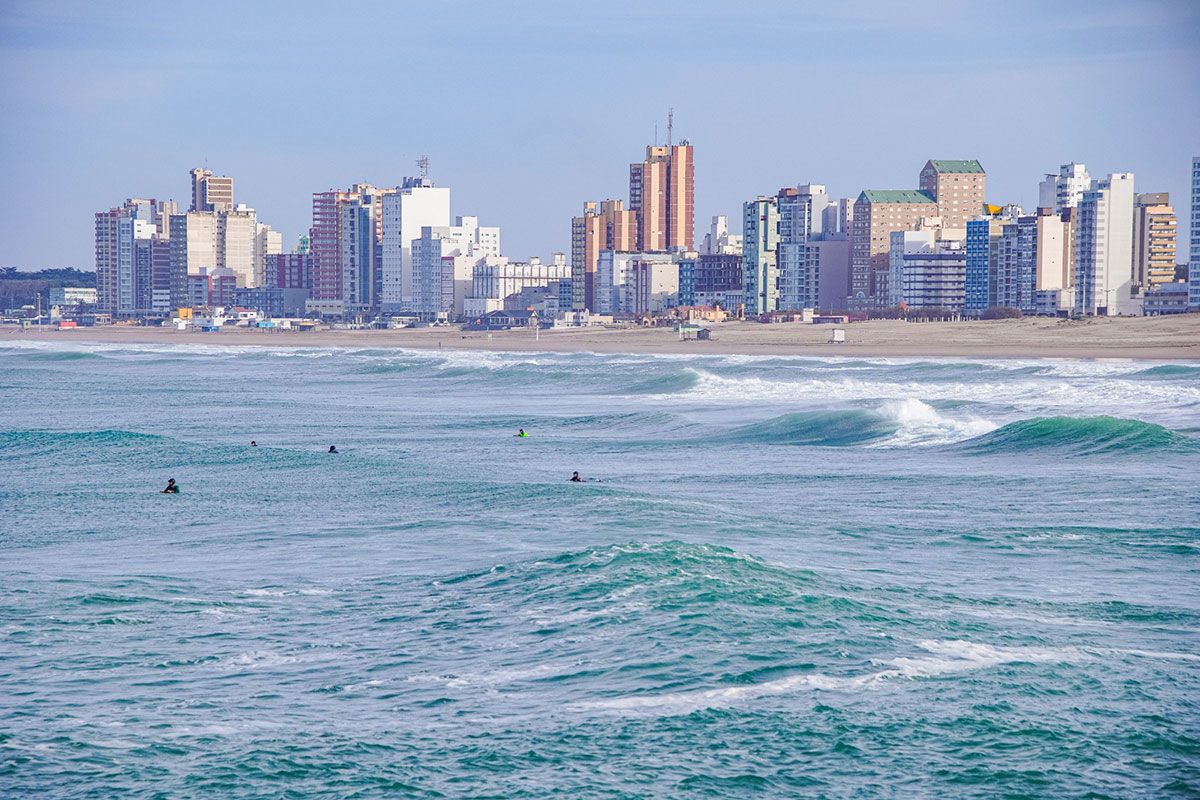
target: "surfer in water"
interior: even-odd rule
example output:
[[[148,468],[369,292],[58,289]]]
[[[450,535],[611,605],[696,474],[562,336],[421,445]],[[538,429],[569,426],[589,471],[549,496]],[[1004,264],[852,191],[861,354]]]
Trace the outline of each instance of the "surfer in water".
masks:
[[[170,478],[167,483],[166,487],[160,492],[166,494],[177,494],[181,492],[174,478]]]
[[[257,447],[257,442],[253,440],[250,442],[250,446],[253,447]]]
[[[585,482],[578,471],[574,471],[568,482]]]
[[[517,438],[528,438],[528,434],[524,430],[523,428],[520,428],[518,432],[515,436]]]
[[[334,445],[330,445],[329,449],[327,452],[331,454],[338,454],[339,452]]]

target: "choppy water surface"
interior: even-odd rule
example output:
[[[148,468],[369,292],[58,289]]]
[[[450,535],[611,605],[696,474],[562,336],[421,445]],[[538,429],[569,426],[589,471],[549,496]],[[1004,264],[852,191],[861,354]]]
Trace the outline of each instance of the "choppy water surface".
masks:
[[[1200,789],[1200,367],[1133,362],[667,357],[8,343],[0,357],[0,795],[103,797],[585,797],[1185,797]],[[184,488],[178,497],[156,493],[170,476]],[[566,484],[573,469],[601,482]]]

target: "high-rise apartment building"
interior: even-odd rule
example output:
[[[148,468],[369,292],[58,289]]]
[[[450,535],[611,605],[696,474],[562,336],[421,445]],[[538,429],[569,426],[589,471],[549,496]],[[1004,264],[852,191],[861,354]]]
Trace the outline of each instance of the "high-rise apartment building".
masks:
[[[605,200],[598,205],[593,201],[585,202],[583,214],[572,219],[571,254],[572,306],[577,310],[590,309],[595,311],[595,276],[600,252],[604,250],[629,252],[637,250],[637,214],[633,211],[623,209],[621,200]]]
[[[1192,309],[1200,309],[1200,157],[1192,157],[1190,246],[1188,273],[1188,307]]]
[[[1175,281],[1177,222],[1176,213],[1170,204],[1169,193],[1141,193],[1135,196],[1134,219],[1134,282],[1140,286],[1145,287]]]
[[[206,212],[229,210],[234,209],[233,192],[233,178],[226,176],[217,176],[210,170],[203,168],[195,168],[190,171],[192,199],[189,211],[198,212]]]
[[[232,209],[210,212],[216,219],[217,250],[218,266],[232,271],[236,274],[238,288],[252,288],[258,286],[258,281],[261,271],[256,258],[257,250],[258,224],[255,210],[244,205],[239,205]]]
[[[1130,173],[1114,173],[1104,179],[1094,181],[1091,189],[1085,192],[1077,208],[1075,303],[1075,311],[1080,314],[1109,316],[1140,313],[1134,292],[1133,259],[1134,175]]]
[[[937,203],[939,216],[946,229],[964,229],[967,221],[975,218],[983,212],[986,195],[986,173],[978,160],[929,160],[919,174],[919,188]]]
[[[879,274],[889,272],[890,234],[894,231],[912,230],[922,219],[937,216],[938,207],[931,195],[923,191],[905,190],[863,190],[854,204],[851,233],[851,298],[857,306],[883,302],[877,298]]]
[[[992,266],[998,263],[1000,240],[1006,220],[998,216],[984,216],[978,219],[968,221],[966,225],[964,313],[970,316],[979,316],[988,308],[995,305],[995,271]]]
[[[384,196],[382,207],[382,307],[385,312],[417,310],[416,281],[413,259],[413,241],[421,237],[424,227],[450,227],[450,188],[436,187],[427,177],[407,177],[397,190]]]
[[[908,307],[914,309],[943,310],[960,314],[964,307],[966,258],[963,239],[957,238],[940,239],[937,229],[927,229],[922,231],[893,232],[891,236],[893,243],[891,258],[896,259],[899,250],[901,285],[898,291],[892,290]]]
[[[170,219],[171,272],[172,276],[171,289],[172,305],[183,307],[191,304],[188,288],[188,276],[217,269],[220,265],[217,249],[217,215],[210,212],[187,212],[173,215]]]
[[[1065,209],[1076,207],[1081,199],[1084,192],[1091,188],[1091,180],[1084,164],[1072,162],[1060,166],[1058,174],[1047,173],[1044,180],[1039,184],[1039,208],[1050,208],[1056,213],[1060,213]]]
[[[814,236],[820,238],[825,219],[825,210],[830,206],[825,186],[816,184],[805,184],[795,188],[784,188],[778,193],[779,239],[776,256],[779,278],[778,309],[790,310],[817,307],[819,302],[819,274],[815,266],[809,263],[809,242]]]
[[[111,315],[129,317],[169,311],[169,292],[165,295],[162,287],[170,285],[170,263],[166,255],[171,229],[171,215],[176,210],[173,202],[150,199],[130,198],[123,205],[95,214],[95,263],[97,286],[97,311]]]
[[[361,192],[338,203],[339,252],[338,257],[342,283],[340,296],[343,302],[344,314],[367,315],[379,308],[382,283],[381,267],[382,245],[379,234],[382,196],[378,191],[371,191],[372,187],[363,186]]]
[[[746,315],[761,315],[777,310],[779,306],[779,276],[777,254],[779,239],[779,216],[778,197],[759,196],[756,200],[745,202],[743,206],[743,286],[745,310]]]
[[[635,213],[638,221],[637,248],[642,251],[690,250],[694,249],[694,147],[685,141],[679,145],[647,146],[645,161],[630,164],[629,190],[630,194],[629,209]]]
[[[1039,216],[1023,215],[1004,225],[1000,238],[998,255],[995,265],[995,306],[1018,309],[1027,314],[1035,313],[1037,306],[1036,298],[1037,280]]]
[[[267,271],[267,260],[269,256],[283,253],[282,233],[275,230],[269,225],[259,222],[256,227],[254,262],[255,281],[253,285],[263,287],[267,286],[268,282]]]
[[[360,261],[348,266],[343,257],[360,251],[348,248],[343,238],[343,226],[349,217],[343,206],[358,203],[360,208],[365,205],[373,216],[370,225],[355,228],[356,232],[373,228],[372,236],[377,242],[382,238],[383,219],[383,206],[379,199],[395,193],[396,189],[381,189],[367,183],[356,183],[347,190],[331,190],[313,194],[312,226],[310,230],[309,247],[314,257],[312,296],[314,300],[327,301],[346,300],[344,294],[348,281],[353,280],[356,290],[363,290],[350,303],[360,313],[363,309],[362,300],[364,296],[371,298],[379,292],[369,286],[361,286],[358,281],[347,276],[346,270],[369,269],[372,275],[379,275],[382,271],[377,264],[364,264]],[[377,285],[380,280],[373,278],[373,285]],[[361,244],[356,237],[355,248]],[[374,303],[378,306],[378,298],[374,297]]]

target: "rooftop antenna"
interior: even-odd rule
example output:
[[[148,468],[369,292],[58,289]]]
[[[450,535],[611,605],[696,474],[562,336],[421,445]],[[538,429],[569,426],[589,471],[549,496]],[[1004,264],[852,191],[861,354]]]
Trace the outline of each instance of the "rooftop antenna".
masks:
[[[668,110],[667,137],[667,144],[668,148],[672,146],[673,136],[673,107]]]
[[[419,175],[422,180],[426,180],[428,178],[429,166],[429,157],[426,155],[422,155],[416,161],[419,171]]]
[[[658,145],[658,126],[655,122],[654,129],[654,146],[657,147]]]

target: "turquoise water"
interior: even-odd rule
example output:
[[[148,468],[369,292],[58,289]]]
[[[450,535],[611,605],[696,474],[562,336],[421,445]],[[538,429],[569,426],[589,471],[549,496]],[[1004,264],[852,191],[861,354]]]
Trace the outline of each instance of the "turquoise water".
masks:
[[[17,343],[0,346],[0,795],[74,797],[1197,797],[1200,779],[1200,367],[1129,362],[620,356]],[[599,482],[566,484],[573,469]],[[183,494],[157,493],[174,476]]]

